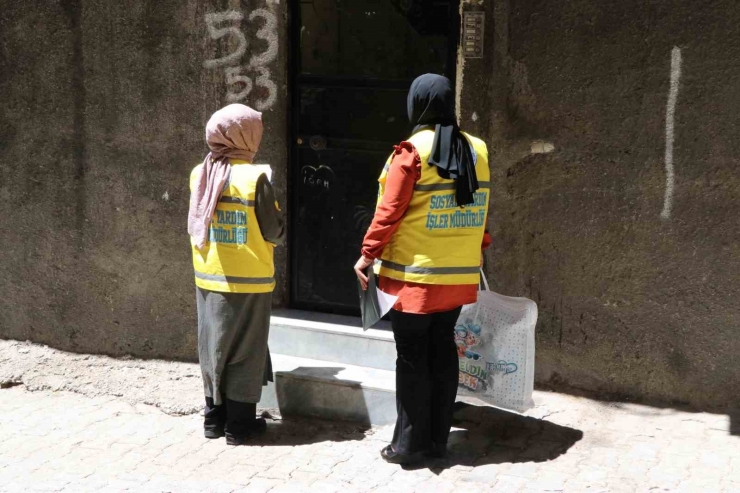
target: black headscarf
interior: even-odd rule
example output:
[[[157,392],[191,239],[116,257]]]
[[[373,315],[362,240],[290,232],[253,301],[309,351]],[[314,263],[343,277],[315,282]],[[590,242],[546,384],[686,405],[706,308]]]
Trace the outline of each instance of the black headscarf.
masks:
[[[471,146],[456,123],[454,95],[450,81],[445,77],[433,74],[425,74],[414,80],[408,93],[407,106],[409,120],[414,126],[413,133],[428,129],[434,130],[435,134],[429,164],[436,166],[439,176],[445,179],[452,179],[456,181],[456,200],[459,207],[473,203],[473,193],[479,188]]]

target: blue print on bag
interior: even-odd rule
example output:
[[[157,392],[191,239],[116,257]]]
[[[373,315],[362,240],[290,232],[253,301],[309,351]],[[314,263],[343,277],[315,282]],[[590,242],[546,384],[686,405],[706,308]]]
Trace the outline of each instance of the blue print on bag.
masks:
[[[499,360],[498,362],[486,362],[486,368],[488,372],[495,373],[502,373],[505,375],[512,373],[518,372],[518,365],[512,362],[507,362],[503,360]]]
[[[489,386],[488,378],[489,374],[483,367],[482,355],[469,349],[481,344],[481,327],[471,322],[463,324],[458,324],[455,328],[454,337],[458,352],[459,362],[459,385],[472,391],[478,391],[485,390]],[[482,362],[476,364],[479,360]]]
[[[470,323],[465,324],[458,324],[455,328],[455,341],[458,351],[458,356],[476,360],[476,361],[481,358],[481,354],[469,350],[480,344],[481,326]]]

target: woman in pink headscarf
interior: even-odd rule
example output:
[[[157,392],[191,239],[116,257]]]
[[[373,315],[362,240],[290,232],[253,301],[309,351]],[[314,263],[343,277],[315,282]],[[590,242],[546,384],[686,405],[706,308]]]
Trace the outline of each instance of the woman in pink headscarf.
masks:
[[[266,429],[265,420],[256,417],[256,404],[260,400],[262,388],[273,377],[267,344],[274,277],[273,249],[284,242],[284,227],[269,179],[270,166],[253,164],[263,133],[261,113],[241,104],[232,104],[214,113],[206,126],[206,141],[210,150],[203,163],[193,169],[190,179],[191,192],[188,229],[191,239],[196,289],[198,320],[198,348],[206,398],[204,432],[207,439],[225,436],[228,445],[241,445]]]

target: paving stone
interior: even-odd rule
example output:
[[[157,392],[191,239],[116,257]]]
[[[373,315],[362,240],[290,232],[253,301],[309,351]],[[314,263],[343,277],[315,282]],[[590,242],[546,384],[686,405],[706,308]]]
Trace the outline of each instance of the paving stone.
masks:
[[[724,471],[724,478],[726,481],[730,481],[738,483],[740,483],[740,467],[735,467],[733,466],[729,471],[727,470]]]
[[[518,493],[523,490],[527,483],[527,479],[520,477],[504,475],[499,475],[494,483],[495,487],[495,491],[499,493]]]
[[[323,474],[326,475],[330,474],[336,465],[344,461],[340,458],[333,456],[326,456],[316,455],[311,459],[297,465],[297,469],[303,471]]]
[[[573,475],[569,474],[548,472],[539,474],[531,481],[527,482],[526,487],[534,490],[551,491],[562,491],[567,480],[572,479]]]
[[[657,460],[650,460],[642,458],[625,457],[619,462],[616,469],[616,474],[620,477],[625,477],[629,478],[646,476],[650,470],[658,464]],[[588,463],[581,465],[587,467],[588,467]],[[609,474],[608,469],[606,474]]]
[[[276,465],[265,470],[261,470],[255,475],[261,478],[272,479],[284,481],[289,479],[291,477],[291,473],[297,469],[294,466],[287,464],[280,463]]]
[[[344,492],[347,485],[347,483],[340,481],[335,481],[330,479],[324,478],[316,481],[311,484],[309,490],[313,492],[328,493],[335,493]]]
[[[728,481],[724,481],[721,486],[722,488],[722,492],[725,493],[740,493],[740,482]]]
[[[699,454],[698,461],[698,467],[721,469],[724,469],[730,466],[731,458],[716,452],[703,452]],[[740,446],[739,442],[736,446]]]
[[[681,482],[673,491],[677,493],[722,493],[722,486],[719,481],[715,481],[699,479],[693,479],[691,480]]]
[[[144,474],[136,472],[122,472],[124,473],[119,473],[115,476],[121,480],[141,483],[145,483],[149,481],[153,474]]]
[[[358,475],[362,473],[364,468],[359,464],[344,463],[337,466],[327,477],[330,480],[339,482],[350,483],[353,478]]]
[[[586,462],[577,467],[577,471],[574,475],[573,479],[582,482],[595,482],[606,481],[609,477],[615,473],[615,470],[607,467],[591,465],[589,462]]]
[[[415,493],[428,493],[432,492],[437,493],[451,493],[456,490],[456,486],[454,482],[444,480],[437,478],[421,481],[415,488]]]
[[[15,467],[9,466],[4,467],[0,468],[0,485],[9,484],[15,479],[23,475],[24,474]]]
[[[35,483],[31,486],[31,490],[36,491],[62,491],[65,487],[71,481],[59,480],[46,480]]]
[[[235,490],[241,493],[265,493],[269,491],[276,486],[282,484],[279,480],[262,478],[253,478],[245,487],[237,490]]]
[[[690,475],[690,470],[686,467],[677,467],[669,462],[661,461],[659,464],[649,470],[647,474],[647,478],[659,480],[662,479],[679,481],[688,479]]]
[[[691,455],[685,454],[674,454],[674,449],[666,448],[671,453],[664,453],[659,456],[659,463],[665,466],[680,469],[687,469],[698,461],[698,456],[695,454]]]
[[[495,465],[483,465],[473,468],[469,471],[462,473],[460,479],[463,482],[477,482],[481,483],[494,482],[499,474],[499,466]]]
[[[541,394],[548,410],[538,413],[546,422],[480,407],[466,407],[451,440],[451,451],[446,459],[426,461],[412,468],[388,464],[379,458],[379,449],[389,441],[393,426],[377,427],[359,431],[356,425],[296,419],[270,422],[268,434],[246,447],[228,447],[223,440],[206,440],[202,435],[202,416],[173,417],[147,405],[132,406],[117,398],[90,398],[49,391],[28,392],[23,387],[0,390],[0,492],[54,491],[231,492],[392,493],[441,493],[461,490],[489,493],[580,492],[597,493],[738,492],[740,481],[740,437],[729,435],[726,416],[658,409],[637,405],[616,406],[558,394]]]
[[[310,489],[309,486],[298,484],[290,483],[292,484],[281,484],[276,486],[268,491],[271,493],[310,493]]]
[[[364,492],[379,493],[416,493],[416,484],[393,481],[387,483],[368,490],[360,490]]]
[[[387,483],[390,477],[388,476],[379,476],[367,471],[363,471],[353,475],[349,482],[351,484],[364,490],[369,490],[374,489]]]
[[[97,473],[88,477],[87,480],[95,482],[105,483],[105,489],[128,490],[134,490],[141,487],[148,482],[150,478],[142,478],[144,479],[139,481],[128,479],[123,479],[114,475],[109,475],[102,473]]]
[[[452,468],[436,469],[433,468],[432,471],[438,478],[453,482],[462,481],[462,478],[466,473]]]
[[[108,481],[92,480],[86,478],[86,479],[71,482],[65,485],[64,491],[79,492],[87,492],[100,491],[104,489],[108,485]]]
[[[533,479],[537,474],[537,467],[535,463],[527,462],[514,464],[508,469],[506,475],[525,478],[528,479]]]
[[[290,479],[290,484],[298,484],[306,486],[309,486],[319,480],[326,479],[326,474],[317,473],[298,470],[294,470],[291,474]]]

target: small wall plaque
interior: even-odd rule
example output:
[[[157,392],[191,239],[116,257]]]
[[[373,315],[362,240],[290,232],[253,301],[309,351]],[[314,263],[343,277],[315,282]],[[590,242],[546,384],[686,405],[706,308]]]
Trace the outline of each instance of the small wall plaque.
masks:
[[[484,31],[485,17],[485,12],[463,12],[463,19],[462,34],[463,52],[465,58],[483,58],[483,52]]]

